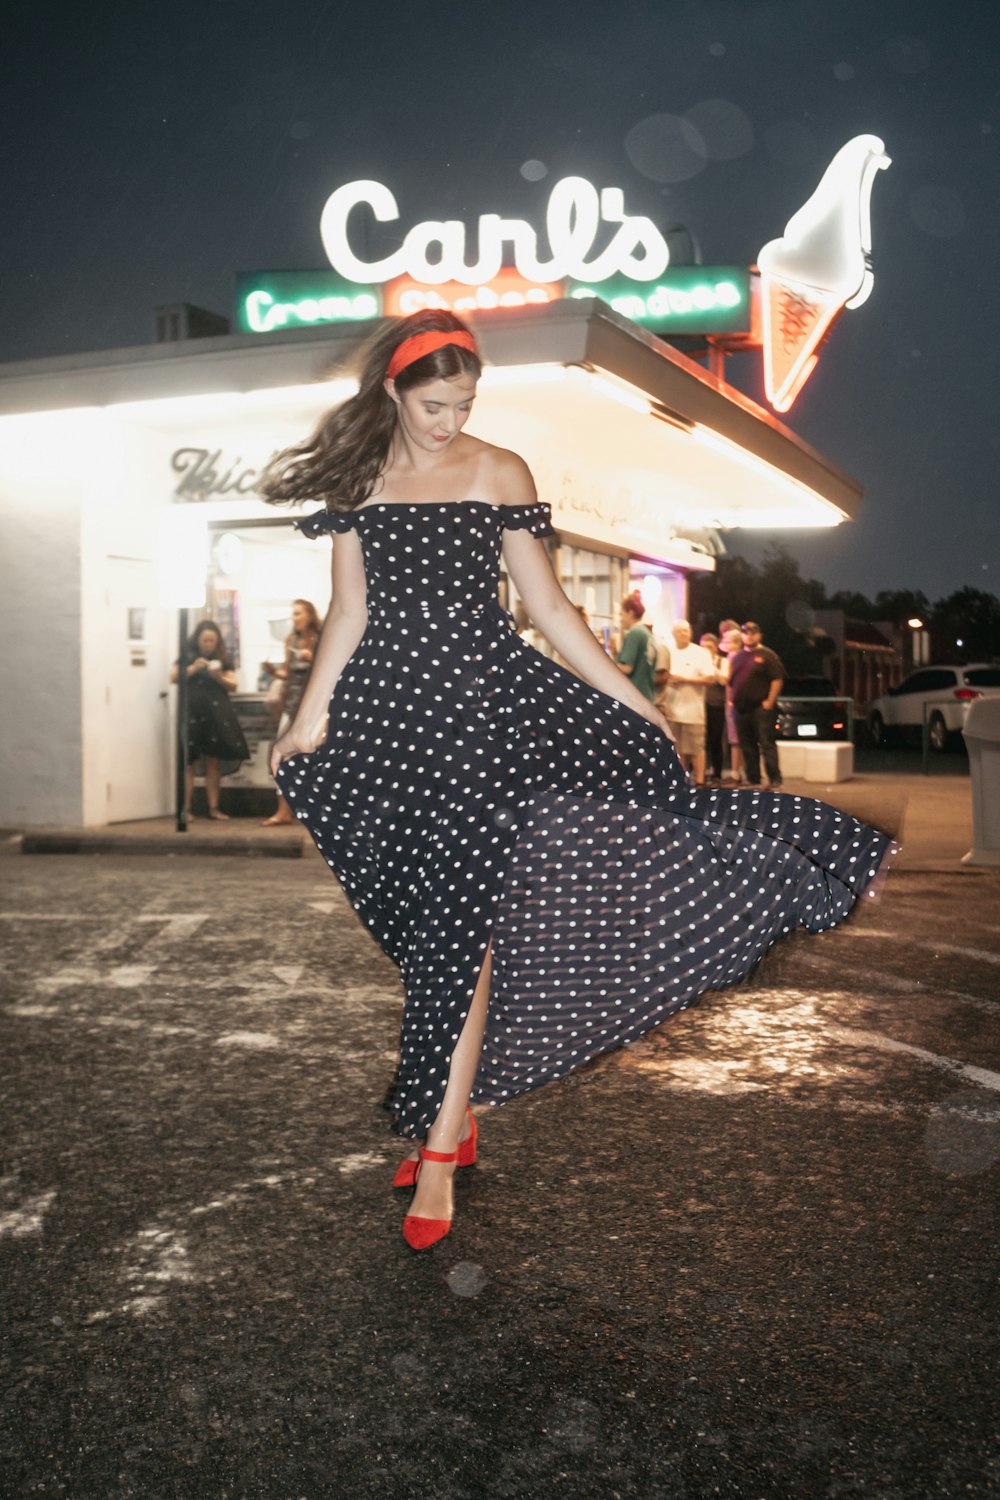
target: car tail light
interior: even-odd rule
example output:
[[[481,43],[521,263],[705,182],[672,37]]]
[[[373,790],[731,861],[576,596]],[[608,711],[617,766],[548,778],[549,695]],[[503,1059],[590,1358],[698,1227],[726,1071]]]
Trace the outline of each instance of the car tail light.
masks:
[[[845,725],[843,721],[834,721],[832,725],[833,729],[838,730],[844,729]]]
[[[982,696],[981,692],[973,688],[965,687],[954,690],[953,696],[958,700],[965,701],[972,700]]]

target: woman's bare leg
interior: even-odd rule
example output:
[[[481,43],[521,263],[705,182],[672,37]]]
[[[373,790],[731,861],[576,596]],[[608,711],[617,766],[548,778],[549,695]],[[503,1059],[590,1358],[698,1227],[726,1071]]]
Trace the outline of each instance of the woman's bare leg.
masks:
[[[226,816],[221,814],[219,808],[221,769],[219,759],[205,756],[205,772],[206,792],[210,817]]]
[[[185,808],[188,815],[191,816],[194,784],[194,766],[189,763],[185,769]]]
[[[452,1057],[447,1086],[440,1110],[428,1133],[426,1147],[432,1151],[446,1153],[455,1152],[465,1132],[466,1112],[481,1055],[488,1005],[491,976],[491,947],[488,946],[468,1015]],[[416,1191],[409,1212],[412,1216],[433,1219],[450,1219],[453,1207],[452,1188],[455,1163],[425,1162],[421,1168]]]

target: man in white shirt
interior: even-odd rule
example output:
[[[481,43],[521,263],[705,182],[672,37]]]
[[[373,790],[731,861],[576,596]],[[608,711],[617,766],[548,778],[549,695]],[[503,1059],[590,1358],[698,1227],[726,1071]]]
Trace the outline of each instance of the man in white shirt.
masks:
[[[675,739],[675,749],[697,786],[704,786],[706,754],[706,722],[705,699],[708,685],[717,680],[714,663],[708,650],[693,643],[690,623],[685,620],[677,620],[672,627],[675,645],[670,658],[670,671],[666,715]]]

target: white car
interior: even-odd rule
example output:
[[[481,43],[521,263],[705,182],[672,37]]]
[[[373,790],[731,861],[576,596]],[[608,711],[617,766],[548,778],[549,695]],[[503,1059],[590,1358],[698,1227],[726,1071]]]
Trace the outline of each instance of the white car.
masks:
[[[872,742],[881,748],[894,738],[919,738],[926,721],[930,745],[936,751],[945,751],[951,738],[963,730],[970,703],[980,696],[1000,694],[1000,664],[972,663],[962,666],[924,666],[914,671],[898,685],[873,701],[869,713],[868,724]]]

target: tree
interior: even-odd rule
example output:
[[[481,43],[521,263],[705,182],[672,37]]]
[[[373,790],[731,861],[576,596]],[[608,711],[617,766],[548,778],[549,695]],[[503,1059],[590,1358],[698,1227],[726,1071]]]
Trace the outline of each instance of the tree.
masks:
[[[689,582],[689,611],[695,638],[706,630],[717,632],[719,624],[724,618],[733,618],[740,622],[752,616],[758,586],[757,571],[754,566],[741,556],[719,558],[715,572],[695,575]]]
[[[962,663],[973,661],[989,661],[1000,656],[1000,600],[994,595],[968,586],[937,602],[929,613],[933,657],[936,661]]]
[[[928,624],[932,606],[923,591],[905,590],[894,591],[880,591],[876,596],[874,603],[874,613],[870,618],[888,621],[900,626],[905,624],[912,618],[917,618]]]
[[[822,672],[822,658],[813,629],[815,610],[826,606],[825,588],[819,581],[802,579],[798,563],[784,544],[775,541],[767,549],[758,568],[740,556],[721,559],[714,575],[700,575],[690,583],[690,610],[695,630],[716,629],[721,618],[754,619],[761,625],[764,642],[779,654],[791,676]]]
[[[871,601],[865,596],[857,592],[848,590],[839,590],[829,596],[827,608],[842,611],[845,617],[856,620],[871,621],[879,618],[886,619],[892,618],[889,614],[879,615]]]

